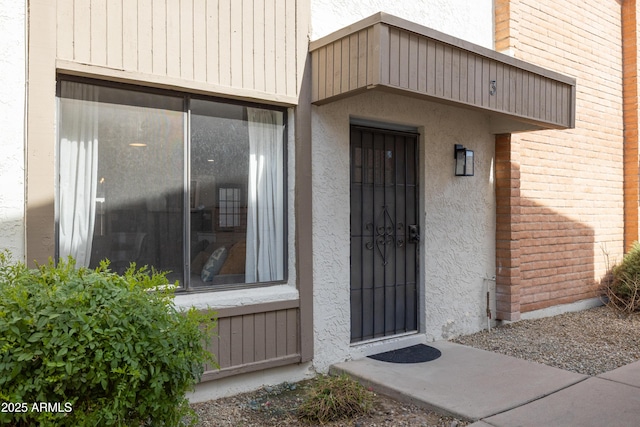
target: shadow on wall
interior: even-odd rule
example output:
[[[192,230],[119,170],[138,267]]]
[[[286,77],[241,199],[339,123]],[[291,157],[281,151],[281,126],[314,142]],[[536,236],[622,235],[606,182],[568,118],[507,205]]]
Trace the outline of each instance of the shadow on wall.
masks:
[[[25,225],[26,229],[25,261],[28,267],[32,268],[36,267],[36,263],[43,264],[47,262],[50,257],[53,258],[55,254],[55,237],[54,214],[54,203],[52,199],[40,204],[27,204]]]
[[[564,304],[595,297],[599,279],[595,277],[596,267],[594,250],[595,234],[591,227],[562,215],[530,199],[521,198],[520,202],[519,231],[517,235],[520,245],[520,275],[521,279],[520,312],[526,312],[546,308],[553,305]]]

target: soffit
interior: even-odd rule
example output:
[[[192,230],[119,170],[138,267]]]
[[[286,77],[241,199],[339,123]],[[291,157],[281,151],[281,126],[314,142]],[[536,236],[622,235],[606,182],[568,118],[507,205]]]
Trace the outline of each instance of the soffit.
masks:
[[[502,133],[544,129],[563,129],[575,127],[575,79],[439,32],[394,16],[381,12],[311,43],[310,50],[312,61],[312,103],[318,105],[324,104],[369,90],[383,90],[488,112],[494,133]]]

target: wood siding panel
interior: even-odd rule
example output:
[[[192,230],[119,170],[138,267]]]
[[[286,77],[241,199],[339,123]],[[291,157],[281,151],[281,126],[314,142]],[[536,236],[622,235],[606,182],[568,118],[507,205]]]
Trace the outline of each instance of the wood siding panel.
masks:
[[[137,0],[132,0],[123,2],[122,19],[122,41],[123,39],[122,54],[123,62],[122,67],[127,70],[138,70],[138,13]],[[76,18],[76,23],[79,21]]]
[[[392,25],[371,18],[371,25],[363,23],[361,28],[346,29],[311,44],[313,67],[312,102],[320,104],[366,87],[386,86],[411,95],[439,99],[479,109],[505,113],[515,120],[526,124],[525,128],[532,126],[540,128],[571,127],[572,101],[568,98],[564,101],[564,91],[570,94],[576,82],[566,77],[480,47],[474,47],[466,42],[446,41],[443,35],[433,36],[430,30],[407,22],[407,27]],[[491,88],[494,81],[496,91],[492,93]],[[394,24],[402,20],[394,18]]]
[[[123,42],[122,17],[122,4],[121,0],[107,0],[107,12],[106,16],[107,36],[107,66],[116,69],[122,68],[123,60],[122,54]]]
[[[152,19],[152,44],[153,48],[152,71],[153,74],[162,75],[166,75],[167,71],[167,55],[166,32],[167,25],[166,16],[166,2],[153,2]]]
[[[203,376],[204,380],[213,379],[275,365],[280,365],[287,361],[293,363],[300,358],[299,301],[286,301],[288,302],[266,304],[233,309],[223,310],[218,319],[216,334],[209,349],[215,356],[220,369],[208,368]]]
[[[107,5],[106,0],[91,0],[91,35],[90,40],[91,62],[100,65],[105,66],[107,62]]]
[[[215,85],[217,91],[234,95],[238,93],[234,88],[247,90],[254,99],[286,99],[292,103],[296,102],[300,79],[298,75],[300,46],[307,43],[307,28],[298,28],[297,22],[298,6],[295,0],[158,0],[58,0],[56,4],[57,36],[56,59],[132,73],[140,73],[140,81],[148,80],[151,74],[154,82],[176,87],[176,80]],[[342,81],[344,74],[339,70],[334,77]]]
[[[152,0],[138,0],[138,24],[137,22],[138,40],[137,50],[138,58],[138,70],[143,73],[150,74],[153,72],[153,19]]]

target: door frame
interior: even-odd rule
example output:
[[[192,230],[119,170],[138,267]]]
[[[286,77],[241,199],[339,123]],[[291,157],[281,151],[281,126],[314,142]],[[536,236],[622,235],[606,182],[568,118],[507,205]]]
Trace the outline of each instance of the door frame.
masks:
[[[423,181],[423,177],[420,172],[421,146],[421,133],[418,128],[391,124],[373,123],[369,121],[351,120],[349,127],[349,162],[350,238],[350,277],[349,281],[350,291],[350,320],[351,344],[355,345],[408,335],[418,334],[423,328],[422,312],[424,304],[421,298],[424,291],[421,278],[424,264],[420,255],[422,245],[420,241],[408,243],[409,224],[403,224],[404,229],[399,235],[396,231],[394,241],[398,246],[403,237],[405,247],[401,250],[406,261],[406,245],[415,245],[409,257],[414,258],[408,270],[413,270],[413,288],[409,291],[413,293],[413,298],[404,296],[404,303],[409,305],[394,309],[394,318],[393,327],[394,331],[390,332],[386,330],[386,318],[383,322],[385,326],[382,333],[373,330],[372,337],[364,334],[364,327],[360,324],[361,334],[354,336],[354,313],[353,290],[352,286],[354,275],[353,255],[354,235],[352,230],[353,224],[353,212],[354,184],[358,186],[354,179],[354,144],[353,135],[354,129],[364,129],[386,137],[391,136],[407,137],[414,140],[403,142],[403,150],[411,145],[411,154],[406,154],[403,161],[405,166],[411,165],[412,170],[413,178],[410,185],[406,181],[407,172],[405,175],[405,181],[400,185],[394,177],[393,185],[393,198],[397,201],[398,187],[404,188],[405,195],[403,201],[405,207],[411,207],[412,223],[418,226],[419,231],[422,227],[421,215],[423,204],[423,196],[421,192]],[[397,298],[398,283],[394,272],[393,298]],[[387,285],[383,284],[383,300],[388,303]],[[404,323],[402,328],[398,328],[398,313],[402,313]],[[407,188],[411,188],[413,201],[407,204]],[[401,284],[405,289],[411,281],[405,272],[405,278]],[[366,317],[364,313],[366,308],[364,303],[361,299],[360,304],[363,319]],[[409,316],[411,320],[407,318],[406,307],[413,307],[408,310],[413,311]],[[405,209],[403,208],[405,222],[410,221]],[[397,142],[394,142],[394,157],[398,150]],[[394,220],[397,225],[399,217],[395,216],[391,222],[395,227]],[[371,323],[374,330],[376,321],[372,319]],[[398,163],[394,162],[394,175]],[[394,251],[394,257],[397,252],[397,246]],[[375,222],[376,214],[372,214]],[[406,268],[407,262],[402,260]],[[365,281],[362,276],[359,281]],[[383,210],[386,214],[386,205]],[[361,195],[365,193],[359,190]],[[359,224],[362,228],[362,220]],[[383,269],[383,275],[387,274]],[[383,151],[387,150],[384,145]],[[364,261],[360,261],[362,266]]]

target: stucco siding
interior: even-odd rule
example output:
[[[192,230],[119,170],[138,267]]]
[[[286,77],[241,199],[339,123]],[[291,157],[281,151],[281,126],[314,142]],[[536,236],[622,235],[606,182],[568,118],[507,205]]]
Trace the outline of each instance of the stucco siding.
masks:
[[[311,6],[312,26],[311,39],[315,40],[361,19],[380,11],[386,12],[417,23],[488,48],[493,48],[493,0],[432,0],[428,2],[412,1],[360,0],[311,0]]]
[[[420,272],[419,323],[423,339],[434,340],[477,331],[486,326],[486,288],[495,269],[494,254],[495,214],[492,165],[494,145],[485,115],[435,103],[384,93],[369,92],[312,109],[313,166],[314,306],[315,355],[314,366],[322,372],[334,361],[359,357],[376,350],[376,344],[350,345],[350,301],[349,156],[349,125],[351,116],[387,123],[416,127],[420,133],[420,149],[419,170],[421,207],[419,213],[421,220]],[[475,177],[454,177],[454,144],[462,144],[475,151]]]
[[[2,152],[0,159],[0,180],[2,187],[0,194],[0,250],[5,249],[10,250],[15,260],[24,260],[24,234],[25,230],[24,211],[24,149],[25,135],[24,131],[25,97],[26,50],[25,46],[26,4],[21,0],[0,0],[0,27],[3,35],[0,41],[0,73],[3,82],[0,86],[0,128],[2,132],[0,136],[0,145]]]

